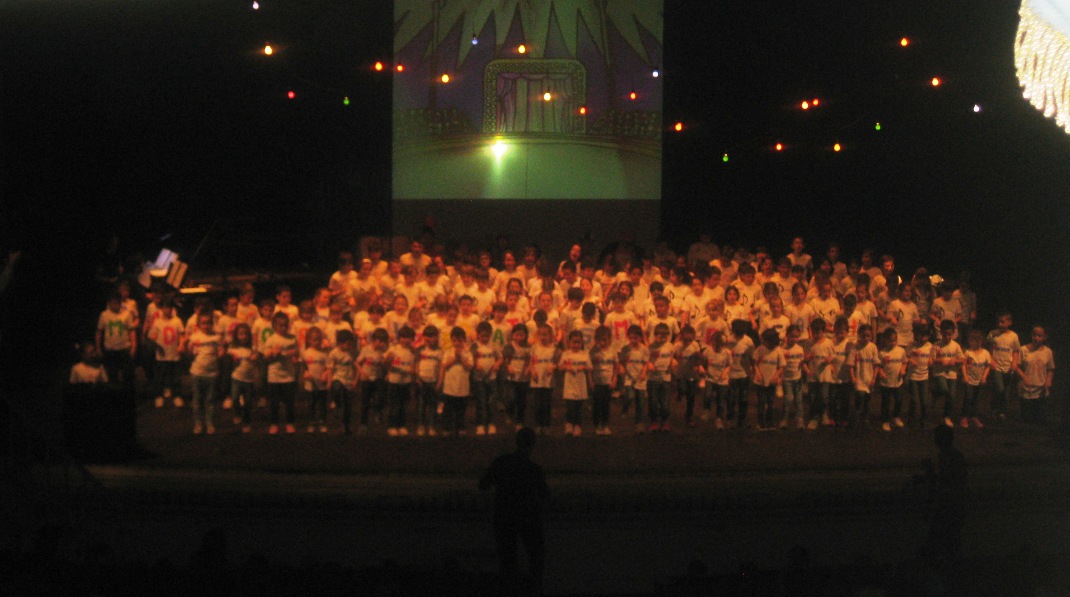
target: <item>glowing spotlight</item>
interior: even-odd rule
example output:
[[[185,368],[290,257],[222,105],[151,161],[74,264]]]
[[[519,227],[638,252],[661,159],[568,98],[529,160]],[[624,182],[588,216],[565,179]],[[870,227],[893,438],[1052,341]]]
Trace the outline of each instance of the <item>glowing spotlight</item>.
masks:
[[[805,100],[801,102],[800,107],[804,111],[809,109],[810,108],[810,104],[809,102]]]
[[[728,153],[724,153],[722,157],[722,162],[724,163],[728,163],[729,161],[729,155]]]
[[[931,85],[934,87],[939,87],[942,83],[941,79],[938,77],[933,77],[931,80]]]
[[[682,122],[676,122],[674,126],[675,127],[673,127],[676,132],[680,132],[682,131],[684,127],[682,123]]]
[[[291,90],[287,92],[287,95],[288,99],[295,99],[296,95],[297,94],[293,91]]]
[[[882,127],[880,122],[876,122],[874,127],[876,131],[880,131]]]
[[[491,149],[496,158],[501,158],[507,150],[507,145],[503,141],[499,139],[494,144]]]
[[[833,151],[835,152],[839,152],[843,149],[840,143],[835,143],[832,147]]]
[[[252,4],[252,9],[255,10],[259,10],[260,6],[258,2],[254,1]]]
[[[449,75],[445,73],[443,74],[442,74],[440,78],[441,82],[445,84],[449,83],[451,79]]]
[[[778,143],[775,144],[775,150],[778,152],[782,151],[784,147],[783,144],[778,142]]]
[[[549,92],[544,92],[543,97],[544,101],[548,102],[552,100],[552,94]]]
[[[660,73],[659,69],[655,69],[652,71],[652,75],[655,79],[656,78],[660,77]]]
[[[476,34],[473,34],[471,40],[471,44],[474,45],[478,45],[479,42]]]
[[[343,105],[348,106],[350,105],[350,100],[347,95],[346,97],[343,98]]]
[[[980,105],[979,104],[975,104],[973,107],[973,112],[976,113],[980,113],[982,109]]]
[[[378,71],[382,71],[384,69],[384,65],[381,61],[377,61],[374,65],[374,70],[378,72]]]
[[[819,105],[820,101],[818,98],[816,98],[812,100],[811,104],[813,107],[817,107]]]
[[[901,47],[907,47],[911,44],[910,40],[906,37],[904,37],[900,39],[899,43]]]
[[[274,51],[273,47],[269,44],[264,46],[263,51],[265,55],[269,56],[273,55]]]
[[[578,111],[581,116],[585,116],[587,112],[587,108],[584,106],[580,106],[579,110]]]
[[[517,49],[518,54],[524,54],[527,52],[527,48],[525,44],[520,44]]]
[[[632,91],[631,93],[630,91],[629,98],[632,100],[636,100],[637,98],[637,93],[634,91]]]
[[[403,64],[398,64],[396,67],[396,71],[400,73],[400,72],[404,72],[405,68]]]

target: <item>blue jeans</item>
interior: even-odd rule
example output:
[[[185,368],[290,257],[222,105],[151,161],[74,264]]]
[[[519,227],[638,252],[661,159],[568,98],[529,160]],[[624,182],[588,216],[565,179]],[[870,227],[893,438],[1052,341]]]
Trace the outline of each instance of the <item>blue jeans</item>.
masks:
[[[756,386],[757,402],[757,417],[759,427],[763,429],[771,427],[775,419],[774,414],[775,395],[776,385],[760,385]]]
[[[953,379],[941,376],[934,377],[935,389],[932,396],[933,405],[935,411],[935,404],[938,399],[944,398],[943,411],[943,417],[950,417],[952,412],[957,385],[957,379]]]
[[[820,421],[826,413],[827,403],[830,392],[830,384],[826,382],[812,382],[810,386],[810,391],[809,393],[811,402],[809,414],[810,420],[816,421]]]
[[[485,426],[491,423],[493,413],[492,408],[494,400],[496,380],[473,380],[471,384],[473,395],[475,399],[475,424],[478,426]]]
[[[434,382],[424,382],[419,386],[418,413],[418,425],[433,428],[437,422],[437,408],[439,397]]]
[[[216,377],[215,375],[209,376],[191,375],[192,395],[192,407],[194,423],[203,422],[207,425],[213,425],[214,405],[214,392]]]
[[[727,408],[727,418],[730,422],[733,418],[737,420],[737,426],[741,428],[745,427],[748,407],[748,403],[747,392],[749,384],[749,379],[745,378],[735,378],[730,380],[729,387],[729,398]]]
[[[642,421],[643,405],[647,398],[647,391],[637,389],[633,386],[626,386],[623,393],[622,410],[626,409],[628,405],[634,403],[635,409],[634,422],[638,424]]]
[[[990,373],[991,382],[993,387],[993,400],[992,409],[994,415],[1006,414],[1009,399],[1012,394],[1016,376],[1012,371],[1000,372],[993,369]]]
[[[907,380],[911,400],[909,414],[910,418],[917,424],[924,424],[927,417],[927,412],[929,396],[929,380]]]
[[[802,419],[804,411],[803,408],[803,382],[801,378],[797,380],[782,380],[783,396],[783,415],[782,419],[786,421],[790,419]]]
[[[669,398],[670,382],[662,381],[651,381],[647,381],[649,396],[649,412],[651,422],[667,422],[669,417]]]
[[[252,410],[255,400],[253,382],[247,382],[234,379],[231,379],[231,390],[230,394],[235,403],[235,408],[240,408],[242,423],[246,425],[250,424]]]

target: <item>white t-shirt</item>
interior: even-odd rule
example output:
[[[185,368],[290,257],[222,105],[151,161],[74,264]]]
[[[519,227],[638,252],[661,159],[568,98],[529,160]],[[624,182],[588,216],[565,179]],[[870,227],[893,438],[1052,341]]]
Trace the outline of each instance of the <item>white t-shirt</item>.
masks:
[[[161,316],[157,317],[148,333],[148,338],[154,342],[158,348],[155,353],[156,360],[170,362],[180,361],[180,346],[184,327],[180,318],[173,316],[168,320]]]
[[[326,365],[331,371],[331,382],[338,381],[347,389],[352,389],[356,386],[357,374],[356,362],[353,355],[339,348],[335,347],[328,354]]]
[[[888,316],[894,317],[896,321],[895,326],[897,337],[897,343],[901,346],[908,347],[914,344],[913,330],[913,323],[919,319],[919,313],[917,305],[912,301],[905,302],[895,298],[888,306],[887,311]]]
[[[298,355],[298,347],[296,337],[289,335],[272,334],[263,344],[262,352],[268,355],[267,378],[268,383],[290,383],[296,380],[296,359]]]
[[[589,353],[584,350],[575,351],[567,350],[562,353],[558,362],[558,366],[563,372],[563,399],[568,400],[586,400],[588,396],[588,376],[592,367]]]
[[[1055,366],[1051,349],[1047,346],[1041,346],[1034,350],[1029,344],[1021,348],[1021,358],[1020,367],[1024,374],[1024,385],[1022,392],[1022,399],[1033,399],[1042,397],[1048,373],[1054,370]]]
[[[896,388],[901,386],[903,382],[903,376],[904,370],[903,366],[907,359],[906,352],[902,347],[897,345],[886,351],[880,351],[879,354],[883,375],[880,381],[880,387]]]
[[[393,384],[408,384],[413,382],[416,363],[416,355],[413,350],[400,344],[396,344],[390,348],[384,358],[387,369],[386,378],[387,382]]]
[[[648,379],[642,373],[649,361],[649,350],[646,345],[641,344],[633,348],[631,344],[627,344],[621,350],[618,357],[623,368],[624,387],[632,387],[639,391],[645,391],[647,387],[646,383]]]
[[[218,367],[219,352],[222,342],[221,336],[215,333],[206,334],[197,329],[190,337],[187,344],[187,349],[192,355],[190,374],[195,376],[210,377],[218,374]]]
[[[962,363],[963,352],[959,344],[956,341],[952,340],[945,344],[938,344],[934,346],[933,353],[933,357],[932,372],[934,377],[941,377],[954,380],[958,378]]]
[[[94,366],[79,362],[72,366],[70,373],[69,380],[69,384],[100,384],[107,383],[108,379],[106,371],[102,366],[98,365]]]
[[[873,342],[868,342],[865,347],[857,348],[853,352],[853,365],[855,369],[855,390],[867,393],[871,392],[873,388],[876,376],[876,371],[880,364],[880,358],[878,350],[876,346]]]
[[[785,360],[784,355],[779,346],[771,349],[763,345],[757,348],[753,354],[755,375],[754,376],[754,382],[756,386],[765,387],[772,386],[777,372],[783,369],[785,365]]]
[[[964,367],[964,380],[966,384],[976,386],[981,384],[985,371],[991,367],[992,361],[991,353],[982,348],[975,350],[967,350],[963,354],[965,360]]]
[[[451,350],[445,352],[443,357],[442,392],[445,396],[458,397],[468,397],[471,393],[469,372],[473,365],[472,353],[466,349],[459,352]]]
[[[135,320],[129,311],[122,309],[117,313],[107,309],[98,316],[97,331],[103,332],[102,343],[103,350],[111,351],[128,350],[132,347],[131,338],[131,330],[135,329]]]
[[[255,352],[250,348],[231,345],[227,350],[227,353],[230,357],[234,365],[231,374],[231,379],[241,382],[253,383],[257,380],[258,372],[258,367],[251,359]]]
[[[1015,355],[1020,354],[1021,348],[1018,335],[1013,330],[1008,330],[1002,334],[998,329],[990,332],[987,339],[991,347],[991,354],[993,362],[993,369],[1002,373],[1006,373],[1010,372],[1013,361]]]

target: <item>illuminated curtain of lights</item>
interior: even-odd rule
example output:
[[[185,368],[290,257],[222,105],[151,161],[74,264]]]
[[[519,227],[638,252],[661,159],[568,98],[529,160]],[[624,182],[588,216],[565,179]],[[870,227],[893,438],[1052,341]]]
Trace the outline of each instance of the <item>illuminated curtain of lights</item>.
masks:
[[[1020,12],[1020,21],[1015,44],[1015,61],[1018,79],[1023,89],[1023,96],[1047,117],[1053,119],[1070,135],[1070,0],[1023,0]]]

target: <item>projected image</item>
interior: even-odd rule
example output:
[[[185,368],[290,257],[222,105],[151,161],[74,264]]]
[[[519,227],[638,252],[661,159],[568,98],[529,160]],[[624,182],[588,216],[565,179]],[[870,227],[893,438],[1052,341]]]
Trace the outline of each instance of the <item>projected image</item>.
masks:
[[[395,0],[393,194],[395,199],[660,199],[662,115],[662,1],[651,0]]]

